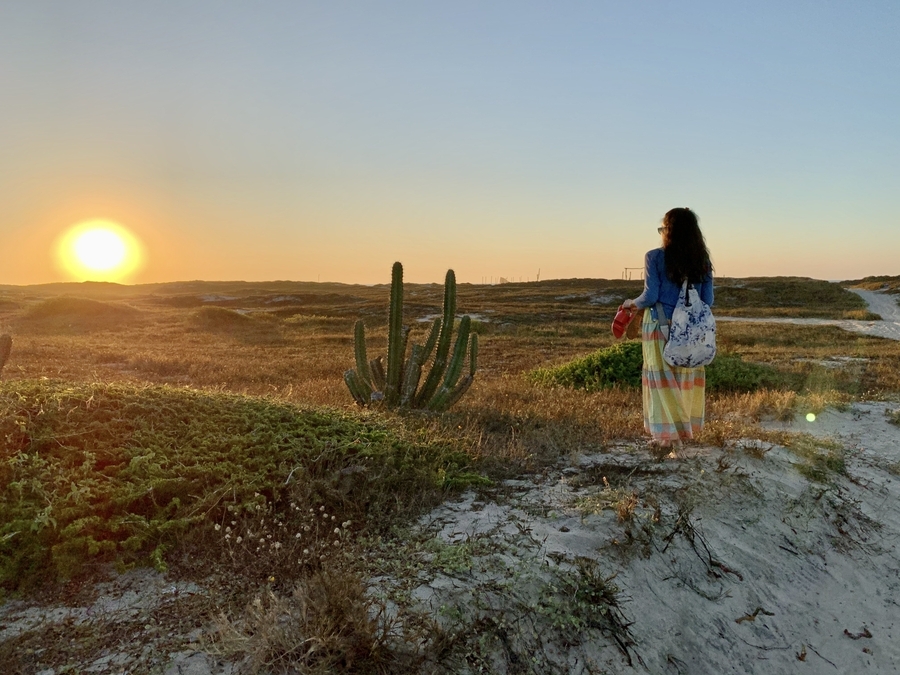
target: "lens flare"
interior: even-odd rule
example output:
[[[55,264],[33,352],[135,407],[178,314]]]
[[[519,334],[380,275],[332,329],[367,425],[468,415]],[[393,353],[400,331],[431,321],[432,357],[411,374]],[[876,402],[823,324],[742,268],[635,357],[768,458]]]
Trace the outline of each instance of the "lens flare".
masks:
[[[104,220],[91,220],[77,224],[61,237],[58,247],[59,263],[68,274],[81,281],[124,281],[142,265],[142,252],[140,242],[127,230],[116,222]]]
[[[811,412],[806,415],[806,420],[809,422],[814,422],[816,419],[816,415]]]

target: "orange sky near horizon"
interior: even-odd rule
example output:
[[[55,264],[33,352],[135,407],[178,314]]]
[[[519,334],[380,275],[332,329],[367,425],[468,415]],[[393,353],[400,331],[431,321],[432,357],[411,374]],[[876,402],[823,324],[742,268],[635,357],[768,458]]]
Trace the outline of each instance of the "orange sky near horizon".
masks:
[[[900,274],[900,224],[897,219],[896,187],[900,182],[900,5],[889,0],[810,7],[776,2],[753,8],[704,0],[652,7],[619,3],[534,4],[368,5],[349,13],[330,3],[274,2],[264,11],[251,6],[211,6],[202,0],[158,4],[38,1],[0,4],[0,231],[5,249],[0,284],[22,285],[82,279],[86,273],[58,265],[57,242],[74,225],[94,218],[118,222],[141,242],[142,263],[123,283],[195,280],[279,280],[387,283],[393,261],[402,261],[408,282],[440,282],[451,267],[463,284],[499,279],[618,278],[660,243],[656,228],[667,209],[685,205],[697,211],[718,276],[803,276],[834,280]]]

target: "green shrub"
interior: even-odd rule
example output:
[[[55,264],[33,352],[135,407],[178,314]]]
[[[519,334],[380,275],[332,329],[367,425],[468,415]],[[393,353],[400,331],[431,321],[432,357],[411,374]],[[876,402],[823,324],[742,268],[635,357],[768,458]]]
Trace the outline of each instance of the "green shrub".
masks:
[[[183,389],[109,384],[69,384],[50,381],[0,382],[0,589],[24,588],[47,576],[70,577],[93,559],[164,566],[164,552],[173,550],[187,535],[203,532],[217,522],[276,505],[281,512],[305,512],[319,505],[370,530],[389,526],[392,517],[436,501],[447,487],[478,481],[467,455],[443,442],[407,441],[402,427],[328,409],[304,409],[264,399]]]
[[[557,385],[593,391],[614,386],[637,387],[641,386],[642,350],[641,341],[628,341],[613,345],[554,368],[537,368],[526,375],[530,380],[543,385]]]
[[[608,347],[554,368],[539,368],[528,373],[527,377],[538,384],[563,386],[593,391],[614,386],[637,387],[641,386],[642,344],[638,341],[627,341]],[[783,388],[787,386],[787,378],[773,367],[763,364],[745,362],[737,355],[719,353],[705,371],[708,391],[731,392],[748,392],[763,388]]]
[[[787,387],[787,378],[771,365],[743,361],[739,355],[719,353],[711,365],[706,367],[706,385],[708,390],[722,392],[749,392],[761,389],[782,389]]]

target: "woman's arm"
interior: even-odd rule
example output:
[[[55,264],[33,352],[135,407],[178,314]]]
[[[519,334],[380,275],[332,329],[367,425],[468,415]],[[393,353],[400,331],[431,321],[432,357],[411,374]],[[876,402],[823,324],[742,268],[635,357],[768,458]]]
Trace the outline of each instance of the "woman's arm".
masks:
[[[710,306],[713,306],[714,298],[713,279],[710,273],[700,286],[700,297],[703,302]]]
[[[622,303],[626,307],[634,306],[640,309],[653,306],[659,300],[660,282],[659,273],[654,258],[654,251],[650,251],[645,255],[644,274],[644,289],[641,295],[637,298],[633,300],[627,300]]]

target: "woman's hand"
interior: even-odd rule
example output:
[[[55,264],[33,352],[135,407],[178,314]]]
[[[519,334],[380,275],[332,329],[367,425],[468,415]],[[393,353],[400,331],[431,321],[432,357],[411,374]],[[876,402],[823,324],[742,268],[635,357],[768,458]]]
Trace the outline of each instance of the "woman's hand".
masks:
[[[631,299],[626,299],[622,304],[623,307],[628,308],[634,308],[635,304],[633,300]]]

